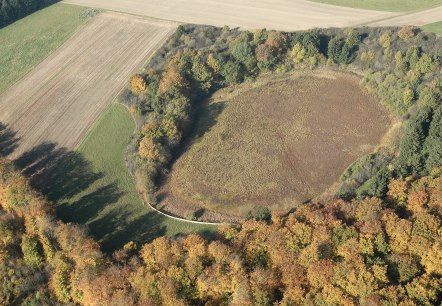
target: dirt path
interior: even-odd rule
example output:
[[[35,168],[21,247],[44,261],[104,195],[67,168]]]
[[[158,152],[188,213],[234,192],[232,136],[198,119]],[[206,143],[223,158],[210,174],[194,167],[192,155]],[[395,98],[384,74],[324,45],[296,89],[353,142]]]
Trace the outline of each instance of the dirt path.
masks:
[[[43,142],[54,142],[61,146],[72,149],[79,143],[106,106],[110,103],[125,84],[133,72],[141,67],[146,60],[160,47],[175,29],[175,24],[164,22],[155,22],[136,17],[113,13],[103,13],[96,17],[25,77],[0,95],[0,121],[16,132],[19,139],[19,146],[10,157],[14,158],[20,154]]]
[[[381,12],[341,7],[301,0],[168,0],[159,1],[147,0],[64,0],[65,3],[94,7],[176,21],[199,24],[207,24],[219,26],[228,25],[232,27],[239,27],[247,29],[265,28],[283,30],[299,30],[317,27],[343,27],[372,22],[378,20],[398,16],[398,13]]]

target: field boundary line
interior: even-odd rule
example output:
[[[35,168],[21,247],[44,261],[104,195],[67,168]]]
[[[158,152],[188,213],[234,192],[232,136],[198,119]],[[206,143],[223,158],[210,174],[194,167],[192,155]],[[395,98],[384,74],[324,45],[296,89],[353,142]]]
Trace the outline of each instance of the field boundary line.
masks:
[[[169,26],[170,26],[169,33],[161,40],[157,43],[156,50],[151,55],[147,55],[141,66],[142,67],[134,68],[131,74],[133,74],[143,69],[150,60],[155,56],[158,51],[176,31],[176,28],[180,24],[171,22]],[[104,10],[105,9],[99,9],[103,14],[107,13],[111,15],[119,15],[123,16],[127,15],[131,15],[140,19],[158,23],[160,27],[161,22],[157,20],[150,20],[137,15],[127,14],[121,12]],[[98,124],[99,118],[90,128],[90,129],[85,132],[83,139],[79,140],[77,144],[74,146],[73,150],[78,150],[81,145],[92,131],[94,126]],[[118,98],[123,91],[126,87],[126,85],[119,90],[113,98],[111,103],[103,111],[100,115],[100,118],[108,108],[114,103],[120,104],[126,106],[118,101]],[[75,3],[71,5],[76,5]],[[134,119],[132,115],[130,116]],[[174,24],[176,27],[173,27]],[[163,26],[166,27],[166,25]]]

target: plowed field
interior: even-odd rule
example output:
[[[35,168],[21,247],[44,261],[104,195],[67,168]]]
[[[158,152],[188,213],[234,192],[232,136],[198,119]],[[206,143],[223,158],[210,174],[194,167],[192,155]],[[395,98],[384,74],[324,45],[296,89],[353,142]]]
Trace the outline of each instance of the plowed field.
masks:
[[[63,45],[27,75],[0,95],[0,121],[16,132],[19,139],[18,147],[11,156],[13,158],[43,142],[52,142],[72,150],[79,143],[106,106],[111,102],[125,84],[132,73],[142,66],[148,59],[166,40],[176,27],[173,23],[152,21],[132,16],[128,17],[122,14],[102,13],[94,18]]]

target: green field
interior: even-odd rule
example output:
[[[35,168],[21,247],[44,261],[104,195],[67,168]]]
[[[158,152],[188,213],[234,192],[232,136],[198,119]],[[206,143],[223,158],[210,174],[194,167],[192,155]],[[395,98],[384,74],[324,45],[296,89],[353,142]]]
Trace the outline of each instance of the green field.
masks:
[[[408,12],[427,9],[437,6],[442,5],[442,0],[312,0],[318,2],[335,5],[355,8],[375,10],[383,11],[400,12]]]
[[[441,35],[442,35],[442,21],[440,22],[438,22],[429,24],[422,26],[422,28],[424,31],[431,32]]]
[[[62,220],[69,222],[74,222],[88,225],[92,235],[99,240],[104,250],[109,251],[119,248],[129,241],[146,242],[163,235],[172,236],[193,232],[209,235],[216,227],[186,223],[167,218],[149,209],[143,205],[135,188],[135,183],[126,166],[124,158],[128,141],[135,128],[135,124],[126,108],[120,104],[112,104],[102,115],[99,121],[80,146],[78,150],[79,155],[72,159],[59,174],[57,184],[51,183],[53,190],[49,191],[50,197],[57,199],[57,211]],[[77,180],[79,189],[67,188],[66,184],[73,184]]]
[[[0,29],[0,93],[23,76],[61,45],[88,19],[87,8],[62,4],[55,4],[32,14],[4,28]]]

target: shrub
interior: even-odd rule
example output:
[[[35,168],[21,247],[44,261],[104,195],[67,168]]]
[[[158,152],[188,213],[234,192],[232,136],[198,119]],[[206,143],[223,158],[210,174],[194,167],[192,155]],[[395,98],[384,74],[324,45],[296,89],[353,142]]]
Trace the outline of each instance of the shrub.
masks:
[[[142,92],[146,90],[147,86],[146,82],[142,76],[138,74],[132,77],[130,82],[131,84],[131,88],[132,92],[137,94]]]
[[[339,37],[334,37],[329,41],[327,54],[328,58],[332,60],[333,62],[338,63],[340,62],[340,58],[343,46],[344,46],[344,42],[343,40],[338,38]]]
[[[229,84],[234,84],[238,83],[242,81],[244,76],[243,74],[243,70],[240,63],[233,61],[229,61],[223,66],[221,74]]]
[[[412,39],[415,35],[415,29],[411,26],[407,25],[403,27],[402,27],[400,31],[398,32],[398,36],[402,39],[406,41],[408,41]]]
[[[301,63],[304,59],[306,55],[307,51],[306,50],[300,43],[296,43],[291,50],[290,49],[289,55],[295,63]]]
[[[23,236],[21,244],[21,248],[23,253],[23,257],[26,263],[32,267],[37,268],[41,268],[43,265],[44,260],[42,247],[40,243],[37,238],[30,236]]]
[[[388,183],[392,175],[390,171],[387,167],[383,167],[382,169],[378,171],[375,175],[366,181],[362,186],[358,188],[356,192],[357,198],[361,199],[368,196],[375,197],[384,197],[388,190]]]

